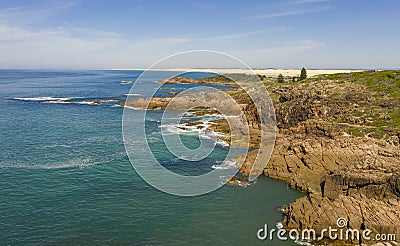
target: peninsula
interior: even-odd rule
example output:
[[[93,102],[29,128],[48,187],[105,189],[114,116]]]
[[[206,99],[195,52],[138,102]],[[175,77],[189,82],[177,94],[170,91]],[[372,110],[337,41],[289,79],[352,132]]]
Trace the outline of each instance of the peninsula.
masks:
[[[307,228],[322,229],[335,224],[338,218],[345,218],[348,222],[347,227],[360,229],[367,228],[377,233],[392,233],[400,236],[400,230],[397,226],[400,222],[400,71],[364,71],[358,72],[319,75],[303,80],[294,82],[289,79],[281,81],[275,78],[260,77],[269,92],[275,107],[277,126],[277,135],[275,148],[271,158],[263,172],[265,176],[285,180],[294,188],[304,192],[305,196],[284,207],[284,216],[283,225],[287,228],[295,228],[301,230]],[[252,148],[257,148],[260,131],[259,121],[254,110],[254,102],[239,88],[233,87],[228,93],[243,109],[250,128],[250,143]],[[197,80],[185,78],[173,78],[167,83],[208,83],[231,84],[233,82],[216,75],[212,78]],[[148,106],[149,109],[165,109],[172,98],[153,98]],[[248,153],[244,164],[239,171],[247,175],[253,164],[255,155],[253,150]],[[226,120],[219,120],[212,130],[229,133]],[[145,107],[140,98],[126,104],[135,107]],[[193,95],[187,95],[180,103],[188,103]],[[346,243],[359,244],[360,242],[351,241]]]

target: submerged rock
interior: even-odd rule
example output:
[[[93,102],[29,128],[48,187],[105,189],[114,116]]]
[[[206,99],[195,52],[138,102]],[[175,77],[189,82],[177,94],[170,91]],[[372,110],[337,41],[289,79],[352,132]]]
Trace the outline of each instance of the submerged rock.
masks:
[[[227,184],[232,185],[234,185],[245,186],[250,184],[250,182],[248,178],[243,178],[234,176],[232,177],[228,177],[226,178]]]

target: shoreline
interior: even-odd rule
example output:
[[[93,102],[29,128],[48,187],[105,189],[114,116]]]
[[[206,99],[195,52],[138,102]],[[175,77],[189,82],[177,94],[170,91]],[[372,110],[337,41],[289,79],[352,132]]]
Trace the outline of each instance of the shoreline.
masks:
[[[349,221],[348,228],[367,228],[375,233],[380,232],[398,234],[400,229],[392,226],[400,222],[400,153],[400,133],[395,121],[396,115],[387,118],[400,103],[397,92],[399,88],[393,87],[393,79],[399,78],[400,71],[367,71],[362,73],[329,75],[308,79],[300,83],[292,82],[279,83],[273,79],[264,80],[264,84],[270,92],[275,93],[274,102],[278,131],[275,147],[270,160],[263,172],[264,176],[287,181],[294,190],[302,191],[305,196],[284,207],[283,227],[300,230],[310,228],[318,230],[335,225],[338,218],[345,218]],[[256,150],[249,151],[239,172],[245,175],[253,168]],[[383,98],[375,85],[371,81],[371,77],[381,88],[383,80],[391,90]],[[246,97],[240,97],[241,93],[233,93],[235,99],[248,104]],[[243,110],[247,116],[255,115],[247,105]],[[246,181],[233,177],[231,181],[233,184]],[[387,126],[382,128],[373,124],[381,123],[383,118]],[[163,109],[164,103],[157,102],[153,105]],[[259,128],[256,121],[252,121],[250,125],[256,124],[255,129]],[[224,127],[221,121],[215,127]],[[354,244],[359,242],[347,241],[346,243]],[[376,104],[377,99],[385,102]],[[378,215],[375,211],[382,211]],[[254,130],[255,135],[260,133]]]
[[[252,69],[252,70],[240,68],[215,68],[217,69],[209,68],[168,68],[152,69],[130,68],[114,68],[110,69],[106,69],[104,70],[125,71],[143,71],[147,70],[152,71],[189,72],[202,72],[206,73],[229,74],[239,73],[246,74],[251,74],[250,70],[259,75],[272,76],[277,76],[280,74],[291,77],[300,75],[300,69],[276,69],[272,68],[264,69]],[[310,78],[317,75],[328,74],[346,73],[366,71],[361,69],[307,69],[307,73]]]

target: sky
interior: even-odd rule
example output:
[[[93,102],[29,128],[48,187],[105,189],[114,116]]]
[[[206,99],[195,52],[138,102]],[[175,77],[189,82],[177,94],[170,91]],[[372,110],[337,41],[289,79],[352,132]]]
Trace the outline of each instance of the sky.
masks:
[[[98,69],[121,68],[145,68],[164,57],[189,50],[211,50],[226,53],[239,59],[253,68],[349,68],[364,68],[375,69],[400,67],[400,1],[394,0],[371,1],[365,0],[267,0],[260,1],[159,0],[116,0],[112,1],[94,0],[0,0],[0,69],[16,68],[31,69]],[[197,67],[211,67],[205,59]]]

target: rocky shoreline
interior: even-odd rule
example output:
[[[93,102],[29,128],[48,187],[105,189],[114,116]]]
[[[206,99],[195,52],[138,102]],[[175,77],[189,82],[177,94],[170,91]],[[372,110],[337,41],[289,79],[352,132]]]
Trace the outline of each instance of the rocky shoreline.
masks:
[[[400,71],[368,71],[349,74],[322,75],[300,82],[277,83],[273,78],[263,81],[272,98],[275,107],[277,124],[277,134],[275,148],[270,160],[264,171],[265,176],[288,181],[292,188],[305,192],[306,196],[285,207],[283,225],[287,228],[321,230],[330,226],[335,227],[338,218],[345,218],[348,224],[344,228],[364,230],[368,229],[373,231],[372,237],[379,233],[396,234],[396,239],[400,240],[400,119],[398,104],[400,100]],[[260,122],[254,109],[254,104],[237,88],[230,93],[245,115],[240,120],[246,120],[249,126],[251,148],[257,148],[260,140]],[[240,170],[244,174],[248,174],[253,165],[257,149],[247,153],[245,162]],[[164,109],[171,99],[156,98],[152,100],[147,109]],[[232,133],[227,127],[227,122],[222,120],[213,125],[213,130]],[[348,240],[342,243],[357,244],[373,244],[377,241]],[[127,103],[136,107],[145,107],[143,101],[138,100]],[[176,105],[187,103],[194,99],[193,95],[189,95]],[[385,245],[400,245],[393,240]],[[169,83],[182,83],[183,79],[178,79]],[[217,83],[212,79],[208,79],[206,83]],[[211,102],[220,96],[214,95]],[[219,83],[229,84],[231,82],[223,81]],[[333,242],[324,241],[325,245]],[[205,93],[199,97],[206,98]],[[242,129],[236,129],[236,133]]]
[[[373,231],[372,238],[378,233],[395,234],[400,241],[400,152],[399,137],[400,129],[397,121],[398,111],[389,106],[398,101],[400,88],[400,71],[377,72],[371,71],[360,73],[323,76],[301,83],[292,83],[288,85],[270,86],[270,90],[276,94],[275,106],[279,131],[273,155],[264,172],[265,176],[287,180],[293,188],[303,191],[308,195],[285,207],[284,226],[288,228],[304,229],[311,228],[319,231],[330,226],[335,226],[338,218],[345,218],[348,224],[344,228],[361,230],[368,229]],[[356,244],[370,244],[379,243],[373,240],[365,241],[359,240],[349,240],[343,243]],[[384,245],[397,245],[400,243],[391,241]]]

